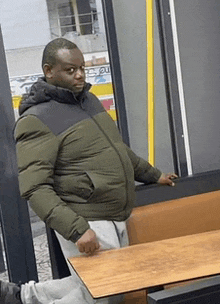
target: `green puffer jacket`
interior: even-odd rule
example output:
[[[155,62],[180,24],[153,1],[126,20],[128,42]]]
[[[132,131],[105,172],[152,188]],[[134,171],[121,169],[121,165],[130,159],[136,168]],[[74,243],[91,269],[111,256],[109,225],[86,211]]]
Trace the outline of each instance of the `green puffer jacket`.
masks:
[[[123,142],[114,122],[104,109],[98,99],[89,92],[90,85],[88,84],[77,100],[71,91],[47,84],[42,78],[32,86],[30,96],[23,101],[20,107],[21,116],[16,124],[15,133],[19,172],[19,182],[21,195],[30,201],[32,208],[43,221],[62,235],[68,240],[76,242],[89,227],[87,220],[108,220],[123,221],[128,218],[134,205],[135,195],[135,188],[134,179],[141,182],[148,183],[156,182],[162,173],[143,159],[136,156]]]

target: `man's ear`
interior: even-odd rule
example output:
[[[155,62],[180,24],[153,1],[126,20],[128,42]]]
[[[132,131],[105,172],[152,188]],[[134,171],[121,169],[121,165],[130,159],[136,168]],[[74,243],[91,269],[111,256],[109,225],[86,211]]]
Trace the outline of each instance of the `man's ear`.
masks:
[[[44,74],[46,78],[47,79],[51,79],[53,76],[53,70],[52,72],[53,67],[50,65],[46,63],[45,65],[44,63],[43,70]]]

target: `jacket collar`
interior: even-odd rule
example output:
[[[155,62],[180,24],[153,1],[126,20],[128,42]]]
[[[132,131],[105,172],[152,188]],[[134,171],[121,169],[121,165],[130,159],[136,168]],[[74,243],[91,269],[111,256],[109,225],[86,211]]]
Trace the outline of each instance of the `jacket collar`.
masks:
[[[70,91],[70,90],[55,86],[47,83],[44,77],[40,78],[39,78],[37,82],[33,84],[29,95],[24,96],[20,104],[19,109],[19,113],[20,115],[24,113],[27,109],[38,104],[48,102],[51,100],[54,100],[60,103],[71,104],[82,104],[87,93],[91,87],[91,84],[87,83],[86,82],[83,91],[76,97],[74,93],[75,92]]]

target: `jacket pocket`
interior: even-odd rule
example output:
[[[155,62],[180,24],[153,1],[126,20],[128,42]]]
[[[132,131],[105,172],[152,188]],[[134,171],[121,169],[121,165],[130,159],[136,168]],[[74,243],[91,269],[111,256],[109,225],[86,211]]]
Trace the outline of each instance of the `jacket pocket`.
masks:
[[[105,192],[109,190],[109,186],[107,181],[108,179],[106,176],[95,173],[91,171],[86,171],[86,172],[74,174],[65,175],[61,177],[55,182],[57,193],[64,197],[68,197],[72,201],[84,203],[92,201],[94,203],[100,200],[100,198]]]
[[[105,180],[103,175],[97,174],[93,172],[90,171],[90,172],[87,171],[86,173],[88,177],[89,178],[93,188],[93,190],[91,194],[88,198],[88,200],[93,200],[94,202],[95,197],[99,196],[99,195],[104,193],[105,191],[106,185]]]
[[[67,197],[72,197],[72,199],[76,201],[85,202],[90,198],[94,191],[94,186],[92,181],[89,176],[86,172],[82,173],[64,175],[61,177],[56,177],[55,180],[55,186],[56,192],[62,196]],[[78,196],[79,200],[77,198]]]

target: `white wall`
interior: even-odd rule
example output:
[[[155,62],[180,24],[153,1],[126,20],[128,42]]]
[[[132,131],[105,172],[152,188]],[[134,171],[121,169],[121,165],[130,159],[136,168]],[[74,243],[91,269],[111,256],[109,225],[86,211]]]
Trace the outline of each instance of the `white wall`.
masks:
[[[3,36],[5,48],[6,50],[13,49],[44,45],[50,40],[50,35],[48,17],[47,11],[46,0],[1,0],[0,21],[2,29]]]
[[[29,75],[35,74],[42,73],[41,65],[42,57],[44,46],[39,47],[27,48],[26,48],[11,50],[6,51],[6,58],[7,62],[8,70],[10,77]]]

